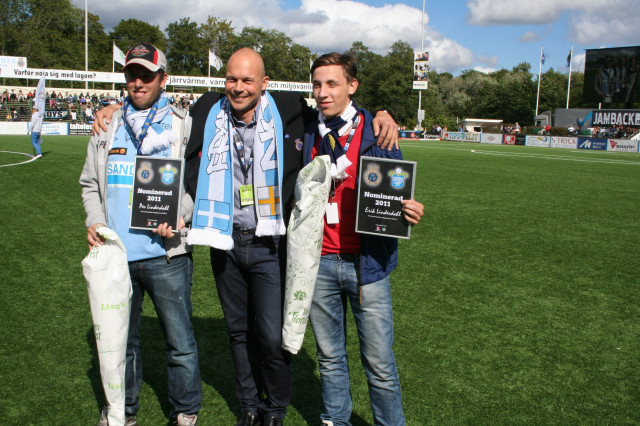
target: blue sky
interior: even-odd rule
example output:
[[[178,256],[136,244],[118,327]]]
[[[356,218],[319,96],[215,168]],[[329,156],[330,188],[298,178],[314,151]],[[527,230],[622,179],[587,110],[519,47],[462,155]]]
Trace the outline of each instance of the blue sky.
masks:
[[[473,69],[488,72],[504,68],[509,69],[522,62],[529,62],[533,74],[538,72],[540,48],[544,47],[546,59],[543,71],[552,67],[557,71],[567,72],[566,59],[573,43],[574,47],[573,70],[583,70],[585,49],[640,45],[640,0],[427,0],[425,10],[425,50],[430,51],[430,68],[457,74],[464,70]],[[163,29],[171,22],[187,17],[196,22],[201,22],[212,16],[230,20],[238,30],[245,26],[255,26],[283,31],[296,42],[309,47],[313,52],[344,51],[355,41],[361,41],[375,53],[385,54],[394,41],[403,40],[416,49],[420,48],[422,0],[393,1],[373,0],[235,0],[231,1],[215,0],[114,0],[97,2],[89,0],[89,12],[99,15],[107,32],[122,19],[134,18],[146,21]],[[71,0],[77,7],[84,8],[84,0]]]

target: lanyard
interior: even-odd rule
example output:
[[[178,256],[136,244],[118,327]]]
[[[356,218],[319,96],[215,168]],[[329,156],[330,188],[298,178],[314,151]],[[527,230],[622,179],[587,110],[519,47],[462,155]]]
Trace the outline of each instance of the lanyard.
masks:
[[[237,130],[234,125],[233,130],[233,136],[234,144],[236,151],[245,180],[245,184],[247,184],[249,171],[251,168],[253,161],[253,149],[251,149],[250,156],[247,162],[245,157],[244,146],[241,140]]]
[[[158,108],[160,97],[158,97],[150,109],[150,110],[141,129],[139,141],[136,137],[133,131],[128,124],[126,126],[127,129],[132,137],[133,140],[137,140],[139,143],[137,150],[138,155],[142,155],[141,148],[143,141],[147,134],[148,130],[154,119]],[[126,116],[130,104],[128,96],[123,103],[123,108],[125,116],[125,123],[127,123]]]
[[[345,156],[346,155],[353,137],[357,128],[359,124],[360,119],[360,115],[357,115],[351,128],[349,132],[349,134],[347,140],[343,149],[344,149]]]
[[[347,140],[343,149],[344,151],[344,155],[346,155],[353,137],[357,128],[359,124],[360,119],[360,115],[357,115],[351,128],[349,132],[349,134]],[[334,179],[332,179],[332,183],[329,198],[331,201],[335,195],[335,192],[336,184]]]

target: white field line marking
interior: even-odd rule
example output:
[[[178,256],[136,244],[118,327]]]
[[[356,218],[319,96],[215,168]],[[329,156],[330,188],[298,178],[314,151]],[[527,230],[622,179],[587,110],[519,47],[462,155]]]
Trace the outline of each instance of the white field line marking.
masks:
[[[555,160],[568,161],[583,162],[594,163],[617,164],[640,165],[640,161],[630,161],[615,159],[611,159],[609,160],[605,159],[587,158],[589,159],[571,157],[567,157],[555,155],[538,154],[528,153],[505,153],[493,151],[474,150],[474,153],[479,154],[513,157],[528,157],[544,159]]]
[[[5,167],[19,165],[28,163],[36,160],[36,158],[29,154],[24,153],[20,152],[4,151],[0,151],[0,153],[4,153],[17,154],[24,155],[28,157],[29,157],[29,159],[25,161],[18,163],[14,163],[10,164],[0,165],[0,167]]]
[[[429,145],[412,145],[406,145],[415,148],[427,148],[434,149],[457,150],[468,150],[473,153],[480,154],[503,156],[512,157],[531,157],[543,159],[581,162],[615,164],[623,164],[640,165],[640,161],[629,161],[617,159],[593,159],[595,158],[586,159],[562,156],[550,154],[524,153],[506,153],[502,152],[473,149],[469,149],[469,146],[464,146],[456,147],[437,145],[439,146]],[[583,154],[592,154],[594,150],[582,150],[586,152],[578,151],[569,151]],[[615,153],[612,152],[607,154],[622,154],[617,152]]]

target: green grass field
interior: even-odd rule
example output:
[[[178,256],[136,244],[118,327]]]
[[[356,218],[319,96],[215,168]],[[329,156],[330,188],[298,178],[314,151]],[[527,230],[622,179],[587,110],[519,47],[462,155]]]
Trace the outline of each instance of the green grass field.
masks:
[[[416,197],[427,206],[423,222],[412,230],[412,240],[400,242],[400,266],[392,276],[396,334],[396,354],[403,390],[406,424],[640,424],[640,154],[615,153],[444,142],[402,142],[404,157],[418,162]],[[0,275],[0,424],[94,425],[104,402],[86,287],[80,262],[88,250],[78,178],[85,158],[87,137],[48,137],[43,144],[44,158],[32,162],[0,168],[0,256],[3,260]],[[207,248],[197,247],[194,258],[196,266],[193,293],[195,331],[199,346],[204,396],[199,419],[201,425],[234,425],[238,408],[234,393],[234,378],[224,322],[209,265]],[[170,408],[167,399],[163,340],[150,300],[146,300],[142,327],[144,374],[139,420],[142,425],[165,425]],[[309,328],[302,351],[294,359],[294,397],[285,423],[292,425],[319,424],[321,401],[313,334]],[[353,425],[372,424],[365,377],[359,361],[356,334],[351,320],[349,347],[354,404]],[[28,136],[0,136],[0,151],[32,153]],[[0,152],[0,166],[28,160],[23,155]]]

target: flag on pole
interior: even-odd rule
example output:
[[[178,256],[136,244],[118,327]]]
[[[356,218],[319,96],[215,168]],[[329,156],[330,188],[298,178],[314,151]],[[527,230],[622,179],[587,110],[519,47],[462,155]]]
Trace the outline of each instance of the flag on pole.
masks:
[[[216,70],[220,70],[222,68],[223,64],[222,60],[211,50],[209,50],[209,67],[213,66]]]
[[[541,64],[544,65],[546,60],[546,58],[543,50],[541,50]]]
[[[122,65],[123,66],[125,65],[126,59],[125,54],[116,46],[114,41],[113,46],[113,61],[118,63]]]
[[[45,86],[45,78],[43,75],[40,79],[36,88],[36,92],[34,101],[34,105],[38,108],[38,112],[44,114],[45,112],[46,89]]]
[[[570,67],[572,58],[572,48],[571,51],[570,51],[568,56],[567,57],[567,67]]]

